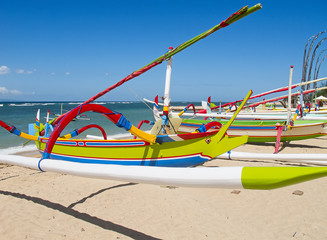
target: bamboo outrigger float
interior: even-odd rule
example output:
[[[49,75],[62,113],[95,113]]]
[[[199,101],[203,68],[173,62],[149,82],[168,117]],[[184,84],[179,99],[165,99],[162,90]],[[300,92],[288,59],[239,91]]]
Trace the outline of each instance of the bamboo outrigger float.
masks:
[[[219,131],[211,132],[197,132],[185,134],[159,135],[155,135],[147,133],[135,127],[121,114],[115,113],[108,109],[100,105],[94,104],[86,104],[74,109],[61,121],[60,126],[54,129],[49,138],[41,138],[37,141],[38,147],[43,154],[43,158],[60,159],[74,162],[110,164],[132,165],[169,166],[174,167],[178,166],[183,167],[198,165],[247,142],[247,136],[230,139],[225,133],[229,125]],[[60,133],[75,116],[90,110],[101,113],[116,125],[125,129],[138,138],[136,139],[104,140],[66,139],[62,138],[57,141]],[[230,124],[235,119],[230,119]],[[253,93],[249,92],[248,97]]]
[[[141,166],[105,165],[96,163],[90,164],[48,159],[41,160],[37,158],[9,155],[0,155],[0,161],[9,164],[17,165],[34,169],[41,169],[44,171],[56,172],[84,177],[104,179],[151,184],[166,186],[209,188],[246,189],[266,190],[279,188],[327,176],[327,167],[209,167],[181,168]]]

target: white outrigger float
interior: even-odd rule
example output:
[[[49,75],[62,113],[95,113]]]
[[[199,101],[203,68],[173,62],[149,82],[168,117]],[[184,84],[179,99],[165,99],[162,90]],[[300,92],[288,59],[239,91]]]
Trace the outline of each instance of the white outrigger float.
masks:
[[[99,164],[88,164],[49,159],[43,159],[11,155],[0,155],[0,161],[6,163],[44,171],[48,171],[61,173],[85,177],[103,179],[141,183],[169,186],[187,187],[214,188],[241,189],[247,189],[266,190],[278,188],[311,180],[327,176],[327,167],[207,167],[185,168],[160,167],[142,166],[107,165]]]

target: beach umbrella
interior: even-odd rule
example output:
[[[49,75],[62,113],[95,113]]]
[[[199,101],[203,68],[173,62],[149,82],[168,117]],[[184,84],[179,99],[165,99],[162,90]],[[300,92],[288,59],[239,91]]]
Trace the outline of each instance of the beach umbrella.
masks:
[[[314,99],[318,100],[327,101],[327,97],[322,96],[320,96]]]

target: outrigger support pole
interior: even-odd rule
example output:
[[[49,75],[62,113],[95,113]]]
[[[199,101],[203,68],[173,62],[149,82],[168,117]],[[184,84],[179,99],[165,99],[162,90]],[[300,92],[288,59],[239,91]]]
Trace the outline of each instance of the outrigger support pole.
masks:
[[[292,82],[293,68],[293,64],[290,68],[289,82],[288,97],[288,107],[287,114],[288,112],[287,117],[288,115],[287,120],[287,125],[289,125],[291,121],[291,114],[292,116],[291,107],[291,90]]]

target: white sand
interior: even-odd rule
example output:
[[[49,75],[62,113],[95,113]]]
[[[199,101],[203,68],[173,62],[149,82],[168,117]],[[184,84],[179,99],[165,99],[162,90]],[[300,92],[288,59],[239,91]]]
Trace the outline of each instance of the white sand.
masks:
[[[238,191],[219,189],[173,188],[113,181],[91,179],[52,173],[41,173],[37,171],[14,166],[0,165],[0,239],[139,239],[245,239],[327,239],[327,182],[324,178],[279,189],[266,191],[250,190]],[[298,141],[292,143],[281,151],[283,153],[327,153],[327,136],[318,139]],[[272,161],[244,161],[214,160],[204,164],[208,166],[267,166],[280,164]],[[260,152],[273,153],[274,145],[252,145],[248,144],[238,148],[237,151]],[[297,190],[303,191],[303,195],[296,195],[292,193]]]

